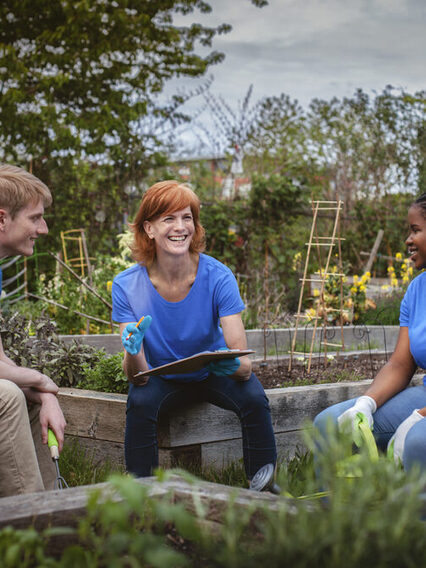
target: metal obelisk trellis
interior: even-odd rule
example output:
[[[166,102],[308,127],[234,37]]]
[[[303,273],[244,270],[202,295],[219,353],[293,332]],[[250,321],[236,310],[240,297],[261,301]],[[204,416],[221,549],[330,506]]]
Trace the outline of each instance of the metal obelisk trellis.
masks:
[[[312,201],[313,218],[309,241],[306,245],[307,251],[297,312],[294,333],[292,340],[289,363],[289,370],[291,370],[294,354],[307,356],[307,352],[299,352],[295,350],[300,319],[307,317],[313,320],[312,336],[307,363],[307,371],[309,374],[311,366],[316,334],[319,320],[322,320],[323,333],[320,345],[324,347],[324,361],[327,362],[327,347],[332,347],[344,350],[343,323],[343,280],[344,276],[342,266],[341,244],[340,229],[340,215],[343,203],[342,201]],[[301,313],[304,294],[306,284],[312,282],[319,284],[320,290],[314,316],[308,316]],[[326,307],[324,295],[326,282],[329,276],[340,277],[340,303],[339,308]],[[326,340],[327,312],[338,311],[341,331],[341,343],[331,343]],[[318,223],[319,211],[335,211],[332,234],[327,236],[318,236]],[[316,250],[318,259],[318,269],[313,278],[308,276],[309,265],[312,249]],[[338,272],[330,272],[330,266],[332,255],[336,250]],[[325,249],[325,263],[323,253]]]

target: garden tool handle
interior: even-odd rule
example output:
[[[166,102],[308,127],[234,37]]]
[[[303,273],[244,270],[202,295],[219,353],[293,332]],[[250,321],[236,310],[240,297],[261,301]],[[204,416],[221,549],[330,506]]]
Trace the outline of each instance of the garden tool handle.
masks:
[[[59,455],[58,442],[54,433],[51,429],[48,429],[48,448],[49,446],[51,456],[53,460],[57,460],[59,459]]]
[[[354,442],[359,448],[361,444],[361,438],[364,443],[367,449],[369,455],[372,461],[377,461],[379,456],[378,453],[377,445],[367,419],[364,413],[358,411],[356,418],[356,423],[359,435],[354,437]]]

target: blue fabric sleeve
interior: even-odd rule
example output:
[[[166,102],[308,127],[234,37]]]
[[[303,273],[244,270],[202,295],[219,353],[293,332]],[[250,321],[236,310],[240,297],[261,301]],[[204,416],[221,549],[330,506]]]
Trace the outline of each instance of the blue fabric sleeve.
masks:
[[[410,288],[408,288],[401,302],[400,307],[400,326],[407,327],[408,327],[409,323],[409,317],[410,313],[409,306],[410,301],[409,303]]]
[[[113,320],[119,323],[124,323],[138,321],[129,303],[126,295],[119,284],[114,280],[112,286],[112,305],[113,303],[112,318]]]
[[[217,285],[215,291],[215,300],[218,307],[218,313],[219,317],[232,315],[239,313],[245,309],[245,305],[242,300],[240,294],[237,281],[231,271],[229,270]]]

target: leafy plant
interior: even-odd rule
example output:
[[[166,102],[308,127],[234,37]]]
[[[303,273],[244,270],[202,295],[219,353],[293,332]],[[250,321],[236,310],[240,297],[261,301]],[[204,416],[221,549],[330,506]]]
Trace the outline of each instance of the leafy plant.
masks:
[[[60,466],[61,474],[64,478],[70,487],[76,486],[89,485],[104,482],[114,473],[123,473],[123,468],[112,462],[104,457],[100,458],[96,457],[95,453],[88,450],[81,445],[77,439],[67,439],[60,457]]]
[[[123,353],[108,355],[104,352],[100,352],[98,361],[94,365],[90,364],[83,364],[82,372],[83,377],[78,386],[81,388],[98,391],[111,392],[127,394],[128,390],[128,380],[123,371]]]
[[[33,368],[48,375],[60,386],[66,387],[77,386],[83,376],[83,365],[93,365],[99,360],[100,352],[92,346],[75,341],[68,345],[57,336],[55,322],[44,315],[34,322],[28,321],[21,315],[17,313],[5,314],[0,311],[0,331],[5,352],[17,365]],[[31,338],[29,334],[31,328],[35,335]]]
[[[311,452],[296,455],[294,459],[279,468],[277,481],[284,495],[292,494],[291,500],[279,496],[265,506],[255,500],[246,507],[240,506],[232,495],[225,510],[209,508],[197,489],[197,479],[183,471],[157,472],[157,482],[166,481],[177,475],[195,488],[189,501],[178,503],[171,494],[151,496],[149,485],[139,483],[127,475],[111,477],[109,491],[94,490],[90,495],[85,517],[79,521],[77,531],[65,528],[50,529],[39,534],[33,528],[21,531],[9,527],[0,531],[0,557],[5,566],[16,567],[37,565],[55,568],[73,566],[127,566],[229,568],[253,568],[262,563],[274,567],[306,568],[326,566],[332,568],[370,566],[372,559],[378,568],[422,566],[425,552],[426,525],[422,519],[424,478],[415,471],[407,474],[392,461],[380,455],[373,460],[364,446],[354,457],[351,439],[334,432],[329,436],[321,454],[317,452],[316,469],[312,457],[312,450],[324,441],[310,428],[305,434]],[[49,556],[48,539],[55,531],[78,536],[78,542],[65,548],[59,558]],[[341,464],[349,459],[357,463],[350,477]],[[213,510],[216,529],[212,535],[210,517]]]

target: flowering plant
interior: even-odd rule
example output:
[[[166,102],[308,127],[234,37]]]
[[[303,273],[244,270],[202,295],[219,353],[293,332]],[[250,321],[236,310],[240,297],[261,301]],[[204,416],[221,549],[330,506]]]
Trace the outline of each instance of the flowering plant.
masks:
[[[346,324],[358,320],[361,313],[369,309],[374,309],[377,305],[366,295],[367,289],[367,285],[371,277],[369,272],[364,273],[361,277],[356,275],[353,278],[353,284],[349,287],[346,276],[340,272],[337,266],[333,266],[328,273],[324,282],[324,289],[322,294],[318,288],[314,289],[312,298],[313,302],[312,306],[305,311],[305,317],[310,321],[316,318],[325,318],[329,324],[339,324],[342,317],[342,323]],[[322,278],[324,277],[324,272],[320,270],[317,274]]]

